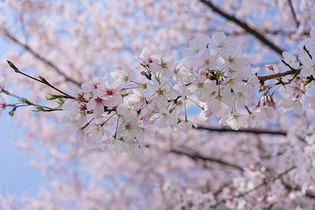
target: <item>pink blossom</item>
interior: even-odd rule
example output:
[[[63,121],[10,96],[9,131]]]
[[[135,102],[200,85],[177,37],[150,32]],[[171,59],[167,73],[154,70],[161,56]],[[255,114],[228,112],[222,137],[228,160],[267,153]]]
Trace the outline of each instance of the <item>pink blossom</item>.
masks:
[[[97,95],[103,99],[102,102],[102,104],[110,108],[118,106],[118,105],[122,100],[122,98],[120,92],[120,86],[115,86],[115,84],[111,84],[108,82],[104,82],[100,87],[97,93]]]
[[[4,82],[5,80],[3,79],[5,78],[0,76],[0,94],[4,89]]]
[[[93,110],[94,116],[97,119],[101,117],[103,115],[104,111],[104,107],[105,99],[104,99],[100,97],[96,96],[96,97],[91,99],[87,104],[87,109],[89,110]]]
[[[100,83],[96,81],[90,81],[92,80],[88,81],[82,84],[81,87],[84,93],[90,93],[92,92],[94,94],[98,93],[96,92],[99,91]]]
[[[0,95],[0,115],[1,115],[3,111],[6,107],[6,103],[4,98]]]
[[[144,47],[139,57],[138,57],[140,61],[143,65],[150,65],[153,61],[151,55],[152,57],[152,52],[150,48],[146,47]]]

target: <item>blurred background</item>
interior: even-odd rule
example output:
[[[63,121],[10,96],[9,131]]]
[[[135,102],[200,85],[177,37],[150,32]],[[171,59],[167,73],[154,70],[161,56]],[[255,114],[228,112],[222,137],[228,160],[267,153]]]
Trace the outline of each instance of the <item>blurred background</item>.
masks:
[[[181,57],[183,47],[187,47],[191,39],[221,31],[225,33],[229,39],[237,39],[242,43],[244,55],[249,58],[252,67],[258,68],[261,75],[266,74],[265,64],[280,64],[282,51],[291,51],[295,53],[299,42],[309,36],[311,27],[315,25],[315,3],[311,0],[199,0],[170,0],[124,0],[118,1],[96,0],[53,0],[1,0],[0,5],[0,73],[5,79],[6,88],[35,102],[51,105],[45,98],[52,90],[14,73],[6,63],[6,59],[13,61],[20,69],[33,75],[42,75],[53,84],[64,90],[73,89],[91,78],[103,76],[124,63],[129,63],[137,72],[141,68],[137,62],[137,58],[144,46],[154,49],[172,49],[176,58]],[[210,182],[224,176],[228,180],[238,172],[232,169],[216,170],[215,166],[210,170],[204,168],[201,163],[178,154],[173,154],[165,149],[172,143],[189,147],[191,152],[198,151],[202,154],[208,154],[244,165],[249,164],[249,159],[261,161],[255,152],[251,151],[250,147],[255,147],[254,143],[249,143],[245,140],[254,137],[243,134],[211,134],[194,131],[186,136],[179,135],[175,137],[168,133],[157,132],[154,137],[146,137],[153,149],[144,156],[133,159],[124,154],[116,156],[107,151],[103,152],[86,142],[78,142],[73,134],[61,122],[62,113],[34,113],[27,109],[16,111],[14,118],[8,115],[9,109],[3,112],[0,119],[0,193],[3,199],[0,204],[12,206],[17,209],[60,209],[67,208],[94,209],[106,207],[108,209],[129,209],[146,208],[152,205],[158,207],[155,190],[169,178],[183,180],[189,185],[204,187]],[[271,122],[275,129],[284,129],[286,125],[285,120],[279,119]],[[270,143],[281,137],[262,136],[261,141],[272,148]],[[205,125],[219,127],[214,118]],[[244,148],[235,151],[236,145],[241,145],[244,140]],[[228,141],[236,135],[238,140],[233,143]],[[214,139],[221,138],[220,142],[208,141]],[[266,128],[269,124],[260,124],[261,128]],[[244,160],[244,153],[250,158]],[[211,183],[216,188],[219,183]],[[181,139],[180,143],[176,142],[176,138]]]

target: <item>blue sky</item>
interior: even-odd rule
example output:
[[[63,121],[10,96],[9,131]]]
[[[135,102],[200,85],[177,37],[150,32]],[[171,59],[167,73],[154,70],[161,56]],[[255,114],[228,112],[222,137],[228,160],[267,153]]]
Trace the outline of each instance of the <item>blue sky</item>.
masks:
[[[0,194],[7,196],[8,194],[12,194],[20,197],[23,193],[27,193],[30,195],[36,195],[43,180],[40,172],[38,169],[32,168],[27,166],[27,162],[30,158],[22,151],[14,147],[13,143],[19,140],[23,140],[25,129],[20,128],[15,125],[15,119],[10,117],[5,111],[0,119],[0,126],[1,130],[0,135]]]
[[[40,170],[27,166],[27,162],[30,158],[27,154],[20,150],[14,147],[14,142],[23,140],[25,131],[27,129],[15,126],[15,118],[8,115],[8,110],[5,110],[0,117],[0,194],[6,197],[10,194],[20,197],[25,194],[34,196],[38,193],[40,185],[44,183],[44,179],[41,175]],[[10,50],[10,45],[4,40],[0,39],[0,62],[5,62],[6,59],[4,55]]]

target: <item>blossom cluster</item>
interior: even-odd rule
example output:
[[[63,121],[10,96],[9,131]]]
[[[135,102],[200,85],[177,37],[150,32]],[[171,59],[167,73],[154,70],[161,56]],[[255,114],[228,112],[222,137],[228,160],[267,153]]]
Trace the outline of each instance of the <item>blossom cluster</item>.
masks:
[[[111,76],[84,82],[74,96],[60,97],[65,99],[61,105],[66,114],[63,121],[69,123],[76,131],[79,138],[87,138],[100,144],[103,149],[107,146],[110,150],[121,151],[134,151],[144,147],[144,133],[151,128],[167,128],[175,130],[189,130],[194,125],[187,117],[187,106],[193,104],[197,105],[201,110],[199,116],[201,120],[205,120],[213,114],[220,118],[220,124],[229,126],[236,131],[242,127],[255,126],[256,122],[272,117],[276,106],[274,94],[278,88],[281,98],[279,105],[285,109],[300,108],[302,99],[306,99],[307,104],[315,108],[315,97],[312,93],[314,88],[315,56],[315,29],[311,33],[311,37],[303,41],[300,46],[304,54],[299,59],[291,53],[283,52],[284,71],[288,68],[295,71],[288,75],[293,78],[280,77],[276,78],[279,82],[274,85],[265,85],[265,80],[257,76],[257,71],[251,68],[247,58],[242,55],[242,48],[238,40],[228,40],[225,34],[221,32],[195,39],[189,42],[189,47],[184,49],[185,57],[176,62],[171,51],[153,51],[145,46],[139,58],[142,68],[140,81],[136,81],[136,73],[129,65],[125,64],[120,68],[111,72]],[[258,88],[261,95],[257,104],[253,104],[252,99]],[[7,106],[3,98],[0,97],[1,111]],[[5,92],[2,78],[0,84],[1,92]],[[46,79],[41,79],[42,83],[47,84]],[[278,85],[280,86],[271,93],[272,89]],[[275,71],[271,64],[268,69]],[[14,65],[14,70],[20,72]]]
[[[314,135],[315,129],[313,124],[305,128],[300,128],[295,130],[295,135],[290,135],[290,146],[285,153],[284,158],[285,159],[284,164],[290,165],[292,166],[296,166],[295,170],[292,171],[290,178],[291,181],[297,185],[302,186],[299,190],[302,194],[306,194],[308,190],[313,190],[315,187],[314,182],[315,184],[315,133]]]
[[[280,66],[285,70],[295,70],[296,72],[293,78],[285,77],[286,78],[281,78],[283,83],[279,91],[281,98],[279,103],[283,108],[288,109],[293,109],[297,111],[302,111],[302,105],[304,104],[314,109],[315,109],[315,88],[314,84],[315,72],[315,29],[313,29],[310,34],[311,37],[306,39],[299,44],[299,48],[301,49],[302,53],[299,57],[290,52],[283,52],[283,61],[285,64],[285,66]],[[300,73],[301,77],[295,77]]]
[[[187,103],[193,103],[201,107],[200,118],[205,120],[211,115],[220,113],[223,109],[229,113],[220,120],[222,124],[231,126],[234,130],[243,127],[248,127],[249,122],[254,123],[268,115],[266,110],[262,116],[256,116],[257,111],[270,109],[262,106],[252,113],[246,105],[254,94],[255,88],[259,86],[259,81],[255,74],[256,72],[251,69],[246,58],[241,55],[241,45],[235,40],[228,40],[223,33],[216,33],[210,37],[206,36],[191,41],[188,48],[184,50],[186,57],[176,62],[172,55],[171,51],[160,51],[154,52],[148,48],[144,48],[139,58],[141,66],[145,69],[140,73],[144,79],[140,82],[135,81],[135,72],[126,64],[111,73],[111,78],[89,81],[83,84],[77,93],[75,99],[67,99],[62,108],[69,113],[65,117],[65,121],[69,122],[77,128],[81,136],[89,137],[96,142],[101,142],[101,146],[117,150],[142,148],[141,141],[146,128],[169,128],[177,130],[189,130],[193,125],[187,118]],[[245,106],[248,110],[247,115],[238,113],[238,109],[244,109]],[[179,117],[183,112],[184,118]]]
[[[176,182],[168,180],[163,184],[162,188],[157,188],[156,191],[157,196],[160,198],[161,202],[167,205],[170,205],[174,207],[174,209],[209,209],[209,208],[214,206],[216,202],[215,199],[214,195],[211,191],[205,192],[199,189],[184,188],[181,183]]]

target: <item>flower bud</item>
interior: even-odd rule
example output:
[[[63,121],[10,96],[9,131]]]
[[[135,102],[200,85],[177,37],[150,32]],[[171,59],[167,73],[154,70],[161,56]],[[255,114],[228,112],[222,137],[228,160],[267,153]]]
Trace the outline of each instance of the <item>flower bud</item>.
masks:
[[[274,69],[273,65],[265,65],[265,67],[269,70],[274,71]]]

